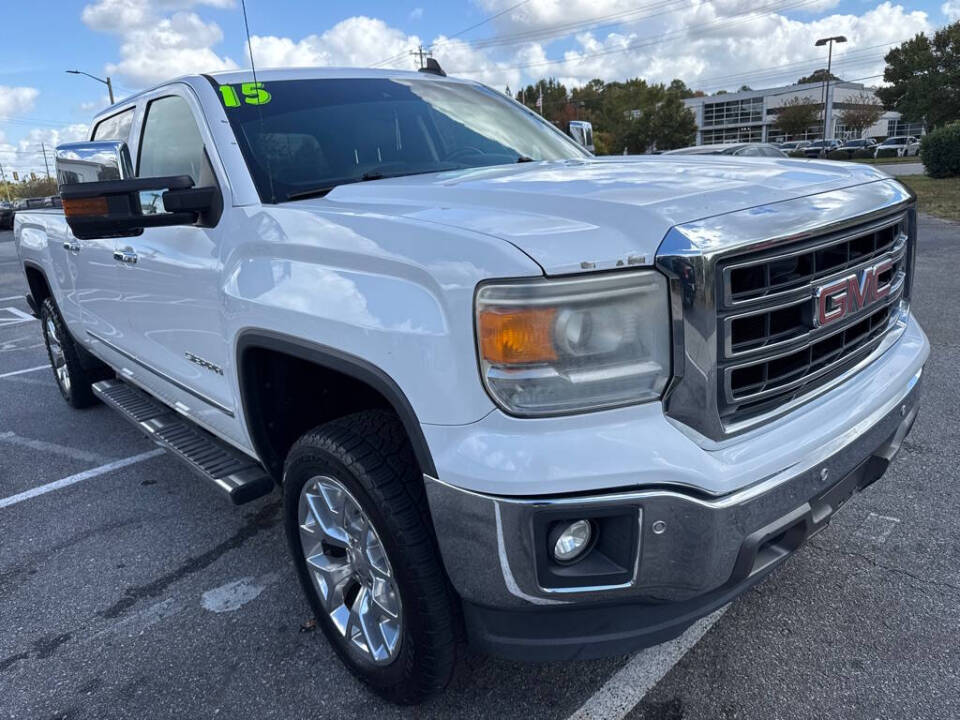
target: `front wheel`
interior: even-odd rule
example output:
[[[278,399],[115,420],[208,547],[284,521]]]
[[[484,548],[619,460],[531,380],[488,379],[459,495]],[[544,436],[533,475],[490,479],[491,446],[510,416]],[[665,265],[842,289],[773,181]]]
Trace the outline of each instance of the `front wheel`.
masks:
[[[426,502],[421,474],[401,424],[392,413],[378,410],[362,412],[324,424],[303,436],[289,452],[284,471],[285,527],[300,580],[323,631],[349,669],[384,698],[399,704],[414,704],[447,686],[455,664],[458,613],[453,593],[443,569]]]

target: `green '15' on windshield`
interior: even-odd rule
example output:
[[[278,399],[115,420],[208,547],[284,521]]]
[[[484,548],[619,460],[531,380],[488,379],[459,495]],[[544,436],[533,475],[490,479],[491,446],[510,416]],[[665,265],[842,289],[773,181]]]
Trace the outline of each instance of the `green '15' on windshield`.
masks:
[[[248,82],[240,84],[240,92],[243,96],[243,101],[248,104],[255,105],[263,105],[269,103],[271,99],[271,94],[265,90],[263,82]],[[238,107],[242,104],[235,87],[230,85],[221,85],[219,88],[225,107],[230,108]]]

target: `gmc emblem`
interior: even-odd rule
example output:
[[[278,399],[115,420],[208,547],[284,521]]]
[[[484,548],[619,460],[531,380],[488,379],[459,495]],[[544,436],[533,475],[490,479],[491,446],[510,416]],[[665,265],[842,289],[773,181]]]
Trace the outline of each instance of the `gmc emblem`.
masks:
[[[890,259],[886,259],[871,267],[865,268],[856,273],[816,288],[814,298],[816,305],[814,313],[814,326],[821,327],[836,322],[876,303],[889,295],[893,281],[893,272],[881,285],[880,277],[894,268],[894,262]]]

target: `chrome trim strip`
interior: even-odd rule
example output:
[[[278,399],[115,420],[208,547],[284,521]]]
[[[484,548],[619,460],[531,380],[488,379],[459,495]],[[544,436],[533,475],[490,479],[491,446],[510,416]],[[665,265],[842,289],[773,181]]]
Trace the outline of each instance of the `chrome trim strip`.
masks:
[[[777,293],[736,301],[731,299],[730,276],[733,270],[764,264],[803,255],[833,246],[861,236],[876,232],[900,223],[906,225],[906,215],[902,213],[896,216],[841,234],[829,234],[828,239],[794,250],[761,258],[757,258],[723,266],[724,282],[723,305],[727,308],[735,308],[766,301],[774,301],[778,296],[795,291],[788,290]],[[905,250],[907,238],[906,233],[900,233],[890,249],[872,256],[860,264],[868,265],[871,260],[877,261],[883,254],[901,252]],[[819,283],[832,275],[853,272],[853,268],[845,268],[821,277],[812,277],[808,283]],[[763,252],[761,247],[749,249],[745,252]],[[798,289],[806,289],[807,285]]]
[[[87,329],[86,334],[93,339],[103,344],[137,365],[194,397],[232,418],[234,414],[233,410],[204,394],[187,386],[163,372],[147,364],[116,345]]]
[[[723,373],[724,383],[723,387],[725,401],[730,406],[741,405],[788,392],[813,381],[861,354],[869,354],[895,326],[899,317],[899,312],[888,318],[886,327],[873,338],[828,365],[797,379],[770,389],[736,397],[733,395],[732,376],[734,371],[770,362],[805,349],[802,347],[737,365],[724,368]],[[848,329],[854,322],[818,339],[818,341],[827,339]],[[859,321],[870,315],[859,316]]]
[[[893,327],[885,331],[879,338],[879,342],[869,354],[837,377],[812,389],[803,395],[781,405],[775,409],[738,422],[728,422],[725,426],[731,435],[735,435],[775,419],[836,388],[864,369],[882,355],[900,339],[906,329],[909,317],[909,306],[904,303]]]
[[[724,361],[737,361],[736,368],[744,367],[784,356],[845,330],[883,307],[891,306],[901,299],[904,290],[906,273],[901,270],[892,282],[887,296],[883,302],[878,302],[860,310],[848,318],[843,318],[841,322],[813,328],[808,328],[806,332],[777,342],[739,351],[733,351],[732,332],[733,321],[811,302],[815,299],[813,295],[790,303],[742,315],[731,316],[723,318]],[[740,362],[754,359],[752,362]]]

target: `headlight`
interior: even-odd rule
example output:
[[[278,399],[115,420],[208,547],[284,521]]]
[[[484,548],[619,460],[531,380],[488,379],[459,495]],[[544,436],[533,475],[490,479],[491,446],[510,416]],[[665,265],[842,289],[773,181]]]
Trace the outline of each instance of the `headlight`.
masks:
[[[481,374],[489,394],[504,409],[514,415],[547,415],[604,408],[658,399],[670,375],[670,347],[667,278],[655,271],[640,271],[566,280],[539,280],[494,283],[481,286],[477,294],[476,325]]]

